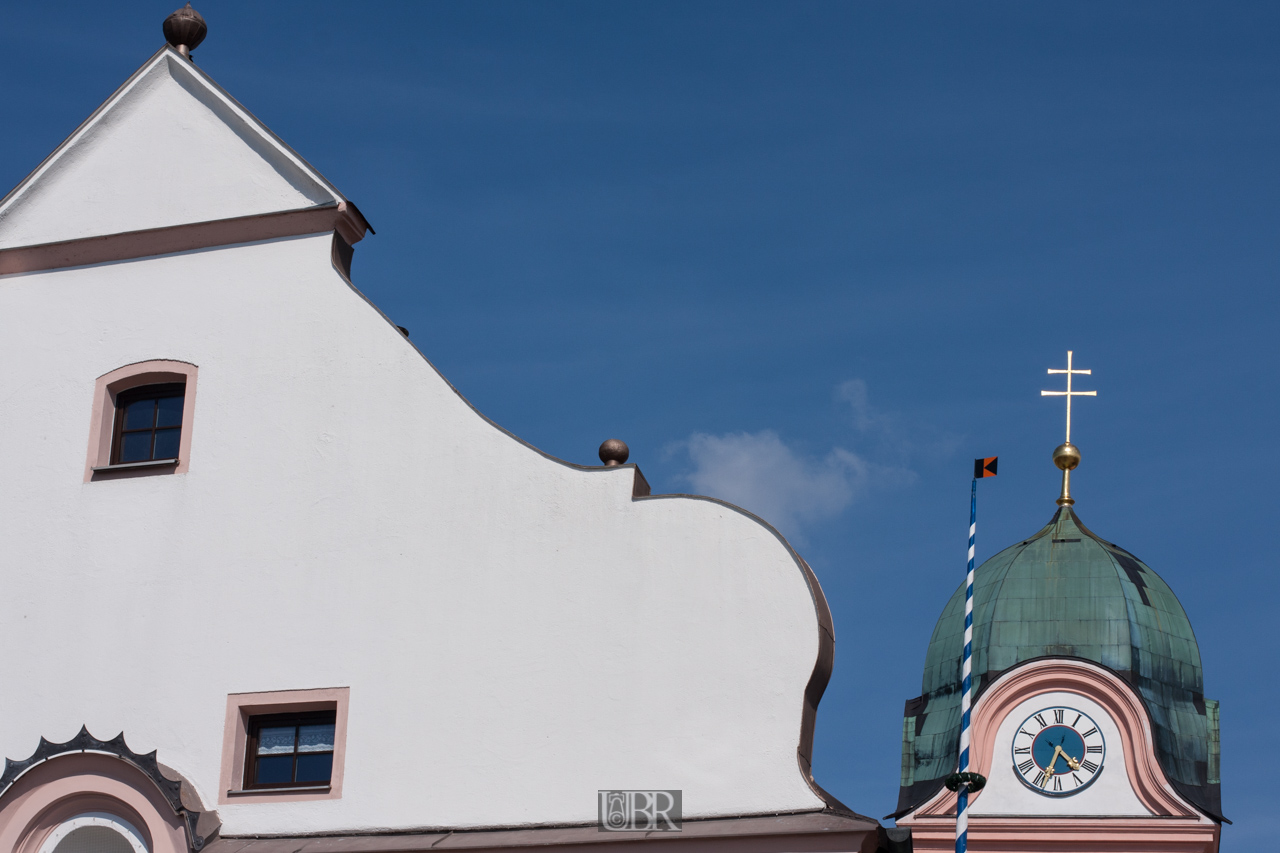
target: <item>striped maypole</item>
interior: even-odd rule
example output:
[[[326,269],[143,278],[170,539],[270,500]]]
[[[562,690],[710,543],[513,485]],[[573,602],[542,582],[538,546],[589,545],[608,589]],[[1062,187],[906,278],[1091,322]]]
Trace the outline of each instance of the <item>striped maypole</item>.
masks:
[[[970,720],[972,677],[971,655],[972,651],[973,592],[975,569],[976,515],[976,491],[977,477],[974,478],[971,489],[971,510],[969,534],[965,606],[962,676],[962,714],[960,744],[959,773],[969,773],[970,755]],[[958,796],[955,853],[966,853],[968,820],[968,785],[961,785]]]
[[[985,784],[986,779],[970,771],[970,728],[972,685],[973,590],[975,575],[976,515],[976,487],[978,479],[996,475],[997,458],[975,459],[972,486],[966,584],[963,653],[962,662],[962,713],[958,772],[947,779],[947,788],[958,792],[955,853],[967,853],[968,808],[969,793],[979,791]]]

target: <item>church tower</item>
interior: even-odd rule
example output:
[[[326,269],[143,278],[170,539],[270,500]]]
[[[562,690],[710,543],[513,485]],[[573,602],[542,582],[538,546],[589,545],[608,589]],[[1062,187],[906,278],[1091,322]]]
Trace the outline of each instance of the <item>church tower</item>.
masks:
[[[1189,619],[1171,588],[1142,560],[1086,527],[1074,510],[1068,479],[1081,456],[1069,440],[1053,454],[1064,475],[1059,507],[1045,527],[990,558],[977,569],[973,591],[971,768],[988,779],[984,788],[970,795],[968,837],[973,850],[1100,851],[1217,851],[1221,822],[1218,702],[1205,698],[1200,653]],[[957,798],[944,783],[957,768],[962,720],[962,660],[966,587],[962,584],[946,605],[936,625],[926,655],[921,695],[905,705],[898,825],[912,827],[916,851],[954,850]]]

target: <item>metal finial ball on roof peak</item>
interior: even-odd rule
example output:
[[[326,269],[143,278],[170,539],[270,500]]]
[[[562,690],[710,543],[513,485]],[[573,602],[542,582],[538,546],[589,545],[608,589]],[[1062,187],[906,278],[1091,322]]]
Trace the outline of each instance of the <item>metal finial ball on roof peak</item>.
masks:
[[[1056,502],[1059,506],[1068,507],[1075,503],[1070,493],[1070,472],[1077,467],[1081,459],[1081,454],[1076,446],[1067,441],[1056,448],[1053,453],[1053,460],[1055,464],[1062,472],[1062,487],[1060,495]]]
[[[629,457],[629,448],[623,441],[616,439],[608,439],[602,443],[599,449],[599,457],[605,466],[610,467],[617,466],[625,463]]]
[[[1056,447],[1053,453],[1053,460],[1056,466],[1061,470],[1067,471],[1075,469],[1078,465],[1081,459],[1081,455],[1077,447],[1069,443],[1065,443]]]
[[[163,23],[163,31],[167,42],[183,55],[189,57],[191,51],[200,45],[207,35],[207,25],[202,16],[187,3],[185,7],[177,10],[168,16]]]

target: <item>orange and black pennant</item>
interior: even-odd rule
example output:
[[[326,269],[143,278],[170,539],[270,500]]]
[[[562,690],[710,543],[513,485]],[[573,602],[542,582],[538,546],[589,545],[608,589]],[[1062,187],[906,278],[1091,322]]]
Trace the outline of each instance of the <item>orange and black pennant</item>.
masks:
[[[998,457],[990,457],[988,458],[976,459],[974,463],[974,479],[989,477],[993,477],[997,475],[997,463]]]

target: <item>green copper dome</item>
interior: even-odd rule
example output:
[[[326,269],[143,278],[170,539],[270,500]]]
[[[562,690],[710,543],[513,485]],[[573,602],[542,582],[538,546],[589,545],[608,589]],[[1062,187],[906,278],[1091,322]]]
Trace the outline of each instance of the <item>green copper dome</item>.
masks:
[[[1127,551],[1096,536],[1082,525],[1070,507],[1064,507],[1034,536],[1008,548],[983,563],[975,572],[972,665],[975,700],[1004,671],[1038,658],[1077,658],[1104,665],[1129,683],[1142,698],[1151,717],[1157,754],[1165,773],[1182,795],[1216,819],[1220,817],[1217,702],[1204,699],[1200,653],[1189,620],[1173,592],[1156,573]],[[904,722],[903,769],[898,815],[928,800],[957,766],[960,723],[961,671],[965,592],[963,582],[946,606],[934,630],[926,658],[921,696],[907,703]]]

